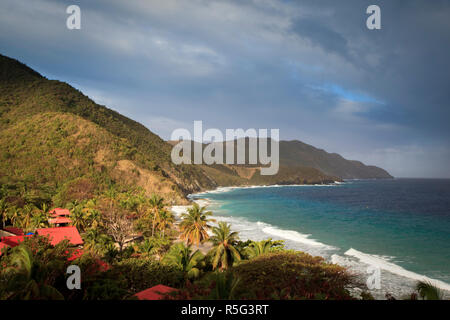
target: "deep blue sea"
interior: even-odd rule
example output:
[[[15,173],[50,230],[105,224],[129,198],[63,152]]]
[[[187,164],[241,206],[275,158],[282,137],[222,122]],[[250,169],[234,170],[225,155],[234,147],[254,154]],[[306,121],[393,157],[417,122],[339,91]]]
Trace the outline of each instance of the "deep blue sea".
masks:
[[[230,222],[233,229],[239,232],[242,239],[250,238],[257,240],[269,238],[286,240],[286,247],[306,251],[315,255],[320,255],[333,262],[345,265],[361,275],[366,273],[368,265],[380,266],[382,288],[378,292],[379,296],[387,292],[398,294],[407,294],[418,280],[426,276],[442,287],[448,289],[450,282],[450,179],[395,179],[393,180],[354,180],[327,186],[285,186],[234,188],[223,188],[210,192],[193,195],[196,199],[207,199],[211,210],[218,219]]]

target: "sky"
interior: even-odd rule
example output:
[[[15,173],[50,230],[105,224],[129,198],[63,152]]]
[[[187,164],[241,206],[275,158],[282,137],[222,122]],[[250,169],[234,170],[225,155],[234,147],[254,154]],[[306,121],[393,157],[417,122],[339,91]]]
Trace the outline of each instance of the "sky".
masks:
[[[382,167],[396,177],[450,177],[450,1],[432,0],[388,1],[278,0],[107,0],[1,0],[0,5],[0,53],[18,59],[47,77],[67,82],[97,102],[140,122],[166,140],[176,128],[193,129],[193,120],[202,120],[204,128],[232,129],[239,128],[256,128],[279,129],[281,140],[299,140],[330,152],[336,152],[347,158]],[[369,30],[366,26],[366,9],[373,3],[381,8],[381,30]],[[74,3],[81,8],[81,30],[68,30],[66,8]]]

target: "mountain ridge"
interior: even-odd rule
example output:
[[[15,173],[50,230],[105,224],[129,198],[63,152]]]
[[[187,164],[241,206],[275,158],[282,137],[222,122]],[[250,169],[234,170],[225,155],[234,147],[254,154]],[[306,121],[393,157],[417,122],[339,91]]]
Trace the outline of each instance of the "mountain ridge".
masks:
[[[19,61],[0,54],[0,144],[2,148],[0,170],[0,187],[16,190],[17,197],[11,200],[21,204],[35,198],[62,205],[77,198],[80,188],[85,187],[93,193],[100,193],[114,186],[123,189],[139,187],[147,193],[159,192],[171,203],[183,203],[187,194],[223,186],[314,183],[328,183],[341,179],[338,175],[330,174],[312,166],[306,166],[292,154],[287,157],[289,161],[281,163],[279,173],[274,176],[260,176],[258,167],[229,165],[174,165],[169,158],[172,146],[138,122],[93,101],[80,91],[61,81],[48,79]]]

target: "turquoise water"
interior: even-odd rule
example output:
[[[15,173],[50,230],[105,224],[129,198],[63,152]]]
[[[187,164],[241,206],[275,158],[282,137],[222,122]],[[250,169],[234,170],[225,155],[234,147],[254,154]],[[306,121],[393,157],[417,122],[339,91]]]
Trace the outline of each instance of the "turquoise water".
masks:
[[[278,187],[226,188],[213,192],[192,196],[196,198],[208,198],[211,202],[210,209],[224,220],[231,222],[234,228],[240,232],[242,238],[262,239],[270,237],[285,240],[288,247],[307,251],[313,254],[321,255],[338,263],[351,265],[363,272],[363,263],[373,258],[385,269],[394,273],[385,273],[387,277],[400,276],[413,279],[422,275],[450,284],[450,180],[440,179],[396,179],[394,180],[369,180],[349,181],[342,184],[330,186],[282,186]],[[403,281],[396,278],[398,286]],[[414,276],[407,272],[414,272]]]

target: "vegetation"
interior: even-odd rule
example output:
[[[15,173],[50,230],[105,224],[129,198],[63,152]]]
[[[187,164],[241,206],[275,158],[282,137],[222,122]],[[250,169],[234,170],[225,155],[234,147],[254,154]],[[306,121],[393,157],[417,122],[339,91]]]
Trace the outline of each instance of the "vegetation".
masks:
[[[170,265],[173,265],[179,268],[185,275],[186,279],[194,279],[200,277],[202,267],[204,267],[204,257],[202,253],[198,250],[193,251],[190,244],[186,246],[184,243],[177,243],[172,246],[168,253],[164,256],[164,261]]]
[[[70,256],[71,251],[68,247],[68,242],[65,241],[52,248],[47,239],[42,237],[34,237],[24,241],[21,245],[11,249],[10,253],[0,260],[5,267],[0,270],[0,299],[26,300],[33,299],[45,299],[60,300],[65,298],[57,288],[57,284],[63,278],[63,271],[68,265],[67,257]]]
[[[197,203],[193,203],[195,204],[190,208],[182,216],[183,220],[180,225],[181,232],[182,230],[181,238],[187,241],[188,245],[192,243],[198,244],[203,242],[209,238],[207,231],[212,227],[207,222],[213,222],[213,220],[207,217],[212,215],[212,211],[206,211],[206,207],[200,207]]]
[[[263,254],[280,251],[284,251],[284,243],[282,240],[272,241],[272,239],[266,239],[268,240],[263,240],[258,242],[252,241],[248,246],[247,253],[249,257],[250,258],[254,258]]]
[[[58,206],[70,209],[72,223],[80,232],[84,242],[81,254],[64,241],[55,246],[36,234],[13,248],[6,248],[0,257],[0,299],[55,299],[78,300],[133,299],[134,294],[155,285],[162,284],[180,289],[174,298],[231,299],[351,299],[346,287],[352,285],[353,278],[345,269],[304,253],[285,250],[282,242],[269,239],[257,242],[251,241],[241,242],[229,224],[221,223],[213,226],[212,212],[195,204],[187,210],[178,226],[168,207],[176,203],[187,203],[184,194],[206,188],[232,184],[299,183],[327,182],[335,179],[315,169],[307,168],[281,167],[278,176],[264,177],[259,175],[257,168],[250,166],[174,166],[170,160],[171,146],[140,124],[94,102],[77,90],[62,82],[48,80],[19,62],[0,55],[0,183],[0,211],[1,225],[18,227],[29,233],[48,226],[49,208]],[[68,290],[66,286],[68,264],[78,264],[83,271],[82,290]],[[417,288],[421,298],[429,300],[440,296],[433,289],[424,285]],[[196,249],[209,240],[213,246],[205,255]]]
[[[416,290],[418,291],[420,297],[424,300],[442,300],[443,298],[443,294],[441,290],[429,282],[423,281],[419,281],[416,286]]]
[[[227,269],[231,267],[235,261],[238,261],[242,258],[235,246],[237,244],[238,236],[237,232],[231,232],[231,225],[224,222],[219,222],[218,227],[214,227],[212,231],[214,235],[210,238],[214,246],[212,250],[213,261],[212,263],[213,269],[219,268],[220,271]]]

